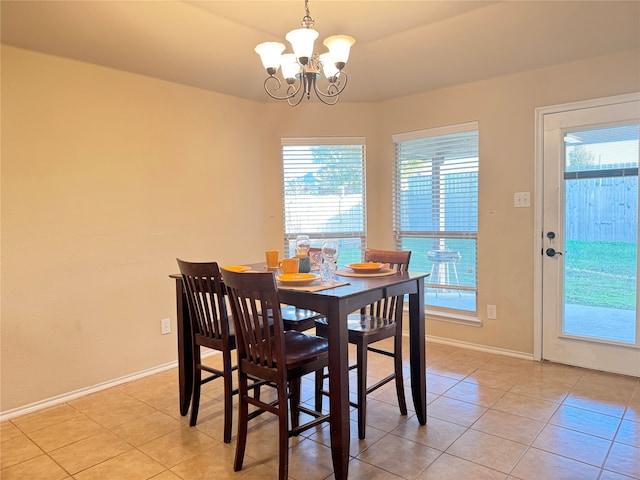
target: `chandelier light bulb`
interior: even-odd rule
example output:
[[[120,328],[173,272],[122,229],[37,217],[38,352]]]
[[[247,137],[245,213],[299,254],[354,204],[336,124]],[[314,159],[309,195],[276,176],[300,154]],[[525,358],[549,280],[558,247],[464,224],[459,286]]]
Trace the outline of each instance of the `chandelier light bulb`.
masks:
[[[286,81],[295,79],[300,71],[300,65],[297,61],[295,54],[288,53],[290,54],[282,54],[281,59],[282,74]]]
[[[270,75],[275,74],[279,67],[281,62],[281,55],[285,48],[284,44],[277,42],[267,42],[259,44],[255,48],[255,52],[259,54],[264,68],[265,68]]]
[[[314,43],[319,35],[317,31],[309,28],[300,28],[289,32],[285,37],[287,41],[289,41],[298,60],[302,65],[306,64],[309,58],[313,55]]]
[[[348,60],[351,46],[355,43],[355,39],[353,37],[345,35],[337,35],[326,38],[323,43],[329,50],[337,68],[341,70],[344,67]]]
[[[331,53],[329,52],[323,54],[319,57],[322,64],[323,71],[325,78],[330,80],[338,74],[340,70],[336,66]]]

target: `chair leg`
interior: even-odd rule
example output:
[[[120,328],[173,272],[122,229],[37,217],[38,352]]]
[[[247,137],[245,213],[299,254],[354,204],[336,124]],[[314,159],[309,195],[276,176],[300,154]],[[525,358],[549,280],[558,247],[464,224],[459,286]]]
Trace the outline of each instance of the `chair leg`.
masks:
[[[394,360],[395,380],[398,402],[401,415],[407,415],[407,409],[404,389],[403,374],[402,344],[402,331],[396,333],[394,340]]]
[[[299,414],[300,412],[299,407],[301,395],[301,378],[297,378],[289,381],[290,399],[291,421],[292,428],[295,428],[299,426]]]
[[[201,390],[201,382],[202,376],[200,352],[200,348],[198,345],[194,345],[194,350],[193,383],[192,390],[191,413],[189,425],[193,427],[197,422]]]
[[[223,354],[223,368],[224,398],[224,428],[223,439],[224,443],[230,443],[232,434],[233,401],[233,388],[231,358],[231,352],[226,350]]]
[[[357,382],[358,426],[358,439],[365,439],[366,422],[367,372],[367,348],[361,341],[357,345]]]
[[[436,264],[435,262],[433,263],[432,264],[430,273],[429,278],[431,279],[435,278],[433,276],[434,269]],[[436,286],[434,289],[436,298],[438,297],[438,290]]]
[[[287,480],[288,476],[288,444],[289,434],[288,419],[287,396],[287,387],[286,383],[278,387],[278,402],[279,406],[278,410],[279,422],[279,480]]]
[[[315,409],[318,413],[322,411],[323,397],[322,391],[324,383],[324,368],[315,372]]]
[[[256,400],[260,401],[261,397],[261,387],[260,385],[253,387],[253,398]],[[256,379],[255,383],[259,383],[258,379],[257,381]]]
[[[239,373],[238,376],[239,401],[238,414],[238,430],[236,442],[236,452],[234,464],[234,471],[240,471],[242,468],[247,439],[248,427],[248,408],[249,406],[246,400],[248,393],[247,381],[248,381],[246,374]]]

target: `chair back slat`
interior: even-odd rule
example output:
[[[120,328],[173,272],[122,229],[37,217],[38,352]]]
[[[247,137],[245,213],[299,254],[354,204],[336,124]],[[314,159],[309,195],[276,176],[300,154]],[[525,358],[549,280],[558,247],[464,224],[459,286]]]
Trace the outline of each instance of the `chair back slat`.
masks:
[[[192,327],[193,334],[217,340],[221,340],[230,334],[227,308],[225,300],[225,289],[217,262],[197,263],[191,263],[177,259],[185,289]]]
[[[272,272],[243,273],[224,270],[224,280],[228,290],[232,316],[234,320],[236,329],[238,360],[252,363],[258,367],[263,367],[275,369],[280,365],[284,365],[284,328],[279,306],[279,302],[275,278]]]
[[[382,250],[380,249],[365,249],[365,262],[376,262],[389,264],[390,268],[403,272],[408,270],[411,256],[411,251]]]
[[[379,249],[365,249],[365,262],[376,262],[389,264],[389,268],[402,272],[408,271],[411,255],[411,251],[383,250]],[[404,304],[404,296],[397,296],[393,297],[388,297],[374,303],[362,309],[361,313],[382,318],[393,319],[399,320],[398,316],[401,316]]]

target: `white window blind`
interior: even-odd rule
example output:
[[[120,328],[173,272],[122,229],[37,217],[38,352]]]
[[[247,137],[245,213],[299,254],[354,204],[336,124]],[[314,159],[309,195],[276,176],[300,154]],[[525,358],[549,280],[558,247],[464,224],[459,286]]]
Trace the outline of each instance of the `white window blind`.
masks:
[[[412,269],[425,271],[431,274],[426,280],[425,300],[428,305],[440,308],[476,312],[477,274],[478,178],[478,125],[476,121],[464,124],[394,135],[395,162],[394,177],[394,231],[396,248],[412,251]]]
[[[284,217],[285,233],[284,237],[285,251],[289,255],[294,253],[295,237],[300,234],[305,234],[310,236],[312,246],[321,246],[324,240],[333,239],[339,242],[341,249],[339,263],[360,262],[366,239],[365,158],[364,138],[347,138],[282,139],[283,183]]]

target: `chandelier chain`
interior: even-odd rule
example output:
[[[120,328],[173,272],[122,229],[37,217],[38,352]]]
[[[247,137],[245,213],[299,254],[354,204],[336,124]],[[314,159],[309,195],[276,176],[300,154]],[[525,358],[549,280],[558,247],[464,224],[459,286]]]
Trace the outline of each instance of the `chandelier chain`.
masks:
[[[302,20],[301,22],[301,26],[305,28],[310,28],[314,26],[315,22],[315,21],[310,15],[309,7],[308,4],[308,0],[305,0],[305,15]]]

